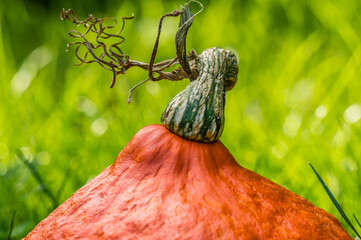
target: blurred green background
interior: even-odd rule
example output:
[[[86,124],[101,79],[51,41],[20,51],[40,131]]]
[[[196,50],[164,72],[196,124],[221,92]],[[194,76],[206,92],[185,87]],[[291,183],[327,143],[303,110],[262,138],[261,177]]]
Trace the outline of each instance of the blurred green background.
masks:
[[[198,53],[205,49],[217,46],[229,49],[237,54],[240,69],[238,84],[227,96],[225,129],[221,139],[241,165],[255,171],[311,201],[340,219],[340,215],[332,204],[307,162],[311,162],[324,179],[348,214],[354,213],[361,218],[360,194],[361,190],[360,172],[361,154],[361,71],[361,2],[356,0],[342,1],[305,0],[301,1],[282,0],[278,1],[241,0],[211,1],[203,0],[205,10],[197,16],[188,34],[187,43],[188,49],[194,48]],[[73,66],[78,62],[74,55],[74,47],[66,54],[66,43],[73,41],[66,33],[72,29],[81,30],[69,21],[61,22],[58,15],[62,8],[73,8],[79,19],[84,19],[91,13],[98,17],[114,16],[118,18],[135,14],[135,19],[127,22],[123,36],[127,39],[121,48],[134,59],[148,63],[155,39],[160,16],[179,7],[184,1],[114,0],[51,1],[1,0],[0,6],[0,238],[5,238],[9,231],[12,214],[16,210],[12,239],[24,237],[37,224],[78,189],[112,163],[119,152],[139,129],[147,125],[160,122],[160,115],[169,101],[188,84],[188,80],[177,82],[164,81],[145,83],[134,92],[132,105],[126,102],[129,88],[147,77],[147,72],[140,69],[130,69],[125,76],[119,76],[114,89],[109,88],[112,74],[96,64]],[[175,57],[174,37],[178,24],[178,19],[167,18],[164,24],[157,61]],[[17,155],[18,148],[27,159],[25,164]],[[40,175],[40,182],[30,170],[29,165]]]

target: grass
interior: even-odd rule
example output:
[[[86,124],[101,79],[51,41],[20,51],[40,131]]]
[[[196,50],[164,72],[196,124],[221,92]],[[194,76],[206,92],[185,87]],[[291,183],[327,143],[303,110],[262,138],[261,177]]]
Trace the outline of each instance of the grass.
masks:
[[[347,224],[352,230],[358,238],[361,238],[361,237],[346,214],[343,209],[340,205],[331,191],[325,183],[321,176],[320,176],[310,162],[309,164],[316,175],[318,179],[322,185],[332,202],[335,206]],[[356,216],[353,214],[355,220],[360,228],[361,228],[361,226]]]
[[[307,165],[311,160],[341,206],[353,211],[356,217],[361,215],[359,200],[361,191],[360,171],[361,155],[361,103],[360,99],[361,27],[360,2],[355,0],[346,1],[268,1],[246,0],[209,1],[203,0],[204,10],[196,18],[187,36],[187,47],[196,49],[198,53],[207,48],[217,46],[230,49],[235,52],[238,58],[240,71],[237,85],[227,96],[225,129],[221,139],[242,166],[255,171],[306,198],[337,217],[348,231],[352,231],[329,200]],[[158,83],[147,82],[134,92],[132,105],[127,104],[128,90],[137,83],[147,78],[147,72],[135,69],[130,69],[126,76],[121,76],[113,89],[109,89],[111,74],[95,64],[77,67],[71,64],[77,61],[71,52],[65,53],[66,43],[71,41],[66,32],[75,27],[69,22],[61,22],[58,16],[62,8],[73,8],[81,19],[92,13],[98,17],[113,16],[118,18],[135,14],[135,19],[128,22],[124,31],[126,39],[123,50],[132,58],[145,62],[149,61],[160,16],[185,3],[180,1],[94,1],[46,1],[6,0],[0,2],[0,117],[0,237],[6,239],[13,212],[17,210],[11,235],[13,239],[22,238],[58,204],[66,200],[78,189],[112,163],[118,153],[139,129],[149,124],[158,123],[163,110],[172,97],[187,85],[187,79],[180,82],[162,81]],[[175,57],[174,38],[178,19],[166,19],[163,28],[156,62]]]
[[[14,211],[12,215],[10,226],[9,231],[7,238],[7,240],[10,240],[11,239],[12,229],[13,231],[15,217],[16,211]]]

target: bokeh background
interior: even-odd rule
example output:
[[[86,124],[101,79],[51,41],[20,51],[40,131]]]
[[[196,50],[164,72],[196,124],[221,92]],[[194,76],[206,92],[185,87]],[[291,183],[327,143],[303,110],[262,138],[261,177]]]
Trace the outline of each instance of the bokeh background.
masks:
[[[232,50],[238,57],[240,73],[237,86],[227,96],[225,129],[221,139],[241,165],[258,173],[302,196],[341,219],[307,162],[311,162],[324,179],[348,214],[354,213],[361,218],[360,194],[361,190],[360,166],[361,160],[361,67],[361,2],[356,0],[341,1],[305,0],[301,1],[283,0],[279,1],[265,0],[201,0],[205,10],[196,17],[187,37],[188,49],[194,48],[198,53],[205,49],[217,46]],[[127,22],[123,35],[127,39],[121,48],[134,59],[148,63],[155,39],[160,16],[179,7],[184,1],[146,0],[108,0],[54,1],[1,0],[0,6],[0,238],[5,238],[9,232],[12,215],[16,211],[12,236],[13,240],[23,237],[37,224],[78,189],[112,163],[119,152],[139,129],[147,125],[160,122],[160,115],[169,101],[188,84],[188,80],[177,82],[164,81],[145,83],[134,92],[132,104],[126,103],[130,87],[147,78],[147,72],[140,69],[130,69],[125,76],[119,76],[114,89],[109,88],[112,74],[96,64],[73,66],[78,62],[74,55],[74,47],[66,54],[66,43],[73,41],[67,34],[70,29],[83,30],[70,22],[60,22],[59,13],[62,8],[72,8],[80,19],[84,19],[91,13],[98,17],[135,15],[135,19]],[[164,24],[157,61],[175,57],[174,37],[178,24],[178,19],[167,18]]]

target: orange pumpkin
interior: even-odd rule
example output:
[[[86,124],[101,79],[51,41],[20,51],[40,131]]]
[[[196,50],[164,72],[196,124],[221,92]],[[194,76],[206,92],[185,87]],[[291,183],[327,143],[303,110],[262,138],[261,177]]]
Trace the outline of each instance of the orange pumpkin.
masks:
[[[235,55],[229,51],[218,48],[204,50],[190,66],[190,71],[197,77],[169,103],[161,117],[163,125],[151,125],[140,130],[120,153],[113,164],[79,190],[33,229],[24,239],[150,239],[154,240],[161,239],[241,239],[245,240],[264,239],[347,239],[352,239],[334,217],[297,195],[261,176],[240,166],[222,143],[218,140],[222,133],[224,120],[225,92],[233,88],[237,80],[238,68]]]
[[[257,174],[240,166],[221,142],[203,143],[187,140],[176,135],[161,125],[151,125],[140,130],[120,153],[113,164],[107,168],[99,175],[79,190],[38,225],[25,239],[179,239],[286,239],[352,239],[334,217],[301,197]]]

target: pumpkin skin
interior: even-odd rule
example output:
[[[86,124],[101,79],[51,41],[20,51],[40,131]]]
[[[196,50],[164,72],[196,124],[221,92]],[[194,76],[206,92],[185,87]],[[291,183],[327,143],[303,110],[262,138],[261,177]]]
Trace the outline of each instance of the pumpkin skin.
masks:
[[[340,224],[336,218],[301,197],[257,174],[240,166],[221,142],[201,143],[184,139],[172,133],[162,125],[150,125],[140,130],[119,154],[114,163],[78,191],[35,227],[33,231],[26,236],[26,240],[35,239],[241,239],[245,240],[264,239],[352,239]]]

